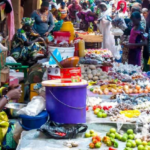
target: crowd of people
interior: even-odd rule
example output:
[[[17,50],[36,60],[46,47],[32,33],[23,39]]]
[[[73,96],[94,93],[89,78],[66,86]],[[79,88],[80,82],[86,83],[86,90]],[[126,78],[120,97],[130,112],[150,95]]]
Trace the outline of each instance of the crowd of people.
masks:
[[[73,0],[68,2],[62,2],[58,5],[50,0],[43,0],[40,10],[36,10],[31,14],[31,18],[23,18],[22,23],[22,28],[18,30],[13,40],[12,48],[11,53],[14,58],[18,61],[26,61],[32,64],[39,59],[45,57],[46,53],[45,49],[41,43],[45,41],[51,41],[51,35],[57,23],[61,21],[72,21],[75,27],[81,30],[86,31],[100,31],[103,35],[102,48],[106,48],[112,51],[113,55],[116,50],[115,43],[115,39],[111,32],[112,24],[112,20],[116,18],[122,18],[125,22],[127,27],[124,32],[123,36],[121,38],[121,44],[123,51],[122,61],[123,63],[127,62],[136,65],[142,65],[142,62],[144,62],[144,71],[148,71],[149,67],[147,64],[149,57],[149,50],[148,41],[149,39],[146,33],[149,33],[150,19],[150,14],[148,8],[142,8],[142,2],[138,0],[136,1],[132,1],[118,0],[120,1],[110,0],[105,1],[101,0],[95,0],[81,1]],[[38,55],[40,50],[43,55]],[[141,58],[143,53],[143,59]]]

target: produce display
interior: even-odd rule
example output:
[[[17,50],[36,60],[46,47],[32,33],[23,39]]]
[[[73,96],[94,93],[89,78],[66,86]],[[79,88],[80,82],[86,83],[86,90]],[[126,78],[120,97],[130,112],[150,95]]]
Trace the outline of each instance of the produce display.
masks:
[[[114,58],[110,56],[112,55],[108,53],[110,53],[109,51],[107,52],[106,50],[102,51],[104,50],[100,50],[103,52],[94,51],[93,53],[91,52],[88,53],[88,51],[84,57],[80,58],[80,63],[83,64],[90,64],[99,65],[112,66],[113,61],[114,63]]]
[[[99,68],[94,65],[81,65],[82,79],[84,79],[91,82],[93,81],[97,81],[96,82],[101,80],[105,81],[104,80],[110,79],[112,78],[108,76],[107,73],[102,71],[101,68]]]

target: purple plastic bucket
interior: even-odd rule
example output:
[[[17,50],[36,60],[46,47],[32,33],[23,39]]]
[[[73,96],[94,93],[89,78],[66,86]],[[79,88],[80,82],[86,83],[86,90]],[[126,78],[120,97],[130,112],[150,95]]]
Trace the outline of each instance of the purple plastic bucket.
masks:
[[[46,108],[50,116],[50,120],[60,123],[71,124],[86,123],[86,89],[87,85],[79,85],[77,86],[70,86],[46,87]]]

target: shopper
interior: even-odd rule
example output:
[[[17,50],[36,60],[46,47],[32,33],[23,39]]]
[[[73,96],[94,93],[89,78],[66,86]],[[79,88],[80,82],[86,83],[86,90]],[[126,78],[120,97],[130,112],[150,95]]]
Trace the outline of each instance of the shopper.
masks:
[[[39,35],[43,37],[47,37],[50,33],[52,30],[54,26],[53,16],[49,10],[49,3],[46,1],[44,1],[41,6],[41,9],[37,10],[36,10],[32,13],[31,18],[33,18],[35,21],[33,28],[34,32],[38,33]]]
[[[117,13],[116,11],[117,16],[121,18],[125,18],[128,17],[127,6],[127,5],[126,1],[122,0],[120,0],[117,5]]]
[[[77,0],[73,0],[72,2],[73,3],[69,5],[68,8],[69,13],[69,17],[73,23],[74,22],[75,22],[77,18],[76,15],[78,11],[79,13],[82,9],[80,5],[78,4]]]
[[[67,10],[65,2],[61,2],[61,5],[59,9],[58,9],[60,13],[60,17],[63,21],[67,16]]]
[[[107,49],[109,49],[112,53],[114,56],[116,51],[115,45],[115,42],[114,37],[111,33],[110,30],[112,26],[111,25],[111,21],[110,17],[111,13],[109,9],[108,9],[106,4],[104,3],[100,3],[99,6],[101,13],[100,12],[100,17],[99,17],[97,26],[100,32],[103,36],[102,48]]]
[[[146,21],[148,14],[148,9],[147,8],[143,8],[142,11],[142,13]]]
[[[146,37],[144,35],[144,30],[141,25],[140,20],[141,22],[141,16],[139,12],[137,11],[136,11],[132,13],[131,18],[131,19],[133,23],[133,28],[132,28],[129,40],[129,42],[124,43],[124,46],[129,48],[128,61],[129,65],[130,64],[141,66],[141,54],[142,46],[146,45]]]

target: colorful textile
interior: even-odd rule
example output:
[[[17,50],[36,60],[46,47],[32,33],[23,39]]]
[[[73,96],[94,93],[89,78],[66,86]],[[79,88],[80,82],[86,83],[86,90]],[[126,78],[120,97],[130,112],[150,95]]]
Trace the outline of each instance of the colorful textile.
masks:
[[[129,49],[128,62],[130,64],[141,66],[141,53],[142,47],[139,47],[133,46]],[[129,40],[129,43],[140,43],[141,41],[144,37],[142,32],[138,30],[139,31],[135,30],[133,29],[135,28],[132,28]]]
[[[2,147],[2,143],[7,132],[9,125],[8,118],[5,112],[0,112],[0,149]]]
[[[59,10],[61,14],[61,19],[65,19],[67,16],[67,8],[61,9],[63,8],[59,8]]]
[[[33,26],[33,25],[35,21],[33,18],[29,18],[25,17],[22,19],[22,25],[26,25]]]
[[[117,5],[117,10],[120,10],[120,4],[123,3],[124,3],[125,7],[124,6],[123,12],[124,14],[127,10],[127,6],[126,1],[122,0],[120,0]]]
[[[11,0],[7,0],[10,4],[12,8],[12,11],[11,12],[7,14],[8,18],[8,23],[9,37],[10,42],[12,40],[15,33],[15,29],[14,18],[14,13],[12,5]]]
[[[24,43],[29,41],[29,37],[28,37],[23,29],[18,29],[17,33],[15,35],[12,45],[11,56],[15,58],[14,59],[18,60],[19,59],[26,60],[30,58],[33,58],[36,54],[37,56],[37,53],[45,49],[41,46],[40,46],[38,42],[36,42],[32,44],[29,46],[25,46]]]
[[[80,12],[81,11],[81,7],[76,0],[75,1],[76,5],[75,6],[72,4],[71,4],[68,6],[69,16],[71,19],[75,19],[76,17],[76,12]]]

